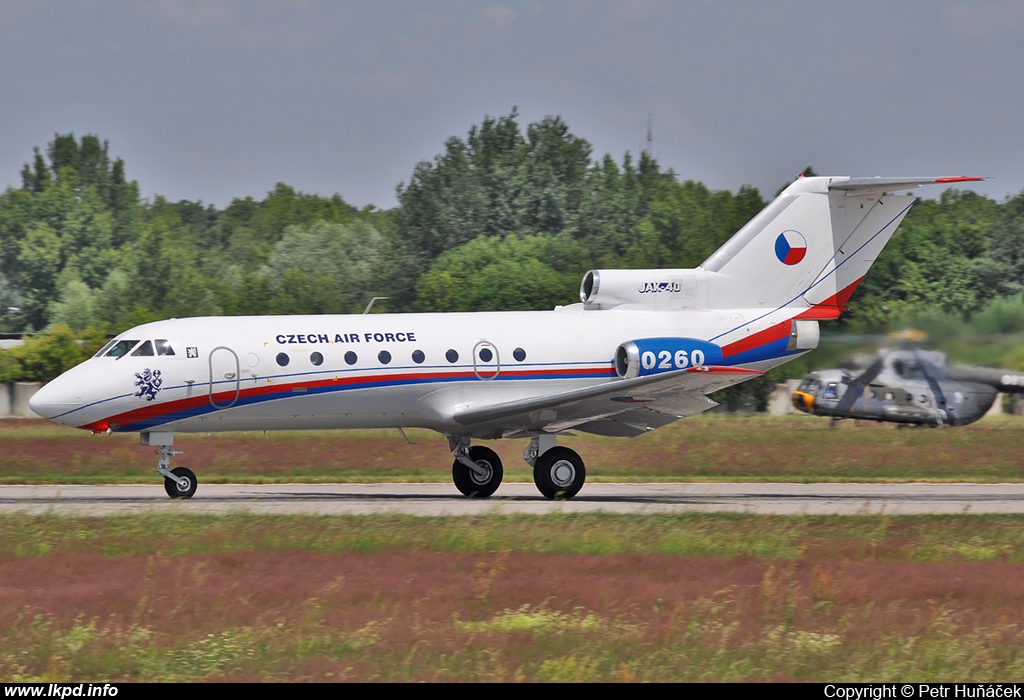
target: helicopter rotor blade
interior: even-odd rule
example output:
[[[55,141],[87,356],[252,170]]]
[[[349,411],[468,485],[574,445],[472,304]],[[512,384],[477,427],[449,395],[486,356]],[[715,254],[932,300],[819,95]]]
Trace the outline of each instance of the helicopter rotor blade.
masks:
[[[867,369],[848,383],[846,391],[835,408],[840,411],[847,411],[851,410],[854,403],[863,393],[863,390],[881,373],[883,366],[883,359],[879,358],[872,363]]]
[[[943,391],[938,381],[933,372],[929,371],[929,363],[922,358],[919,352],[915,350],[914,354],[925,378],[934,396],[937,409],[941,410],[947,421],[951,419],[946,399]]]

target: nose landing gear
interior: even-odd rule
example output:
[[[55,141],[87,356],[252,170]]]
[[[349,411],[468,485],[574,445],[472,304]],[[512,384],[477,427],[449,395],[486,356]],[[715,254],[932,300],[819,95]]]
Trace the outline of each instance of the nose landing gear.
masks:
[[[165,478],[164,484],[166,492],[171,499],[186,499],[190,498],[195,494],[197,487],[197,480],[194,473],[189,469],[185,467],[178,467],[170,471],[171,476]]]
[[[164,478],[165,491],[171,499],[189,499],[196,493],[198,482],[194,473],[186,467],[179,467],[170,470],[170,460],[172,456],[184,453],[173,449],[173,433],[165,432],[141,433],[140,440],[142,445],[157,446],[156,452],[160,455],[156,471]]]

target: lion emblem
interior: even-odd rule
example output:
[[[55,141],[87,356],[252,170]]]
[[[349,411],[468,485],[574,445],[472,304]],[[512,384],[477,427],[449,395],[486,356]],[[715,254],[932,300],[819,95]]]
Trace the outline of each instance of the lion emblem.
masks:
[[[148,401],[154,400],[162,385],[162,379],[160,370],[151,370],[147,368],[143,372],[135,374],[136,380],[134,384],[138,389],[134,396],[144,398]]]

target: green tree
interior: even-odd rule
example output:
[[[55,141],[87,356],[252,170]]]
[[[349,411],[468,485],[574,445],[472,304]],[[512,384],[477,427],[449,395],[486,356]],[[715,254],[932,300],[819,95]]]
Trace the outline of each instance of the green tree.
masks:
[[[16,362],[15,378],[19,380],[45,382],[50,380],[78,364],[88,357],[89,348],[83,346],[70,328],[62,325],[56,325],[46,332],[26,338],[23,345],[3,352],[11,353]],[[0,362],[0,366],[7,364],[6,371],[11,372],[11,362]]]
[[[530,236],[523,238],[481,237],[441,256],[419,282],[417,308],[423,311],[476,311],[549,309],[558,304],[567,304],[578,300],[578,289],[582,271],[573,269],[580,253],[580,246],[572,241],[545,236]]]
[[[343,313],[360,311],[373,295],[389,295],[390,280],[394,277],[388,264],[388,240],[372,226],[357,219],[345,224],[320,221],[309,226],[290,226],[275,247],[266,271],[277,290],[272,305],[276,313]]]
[[[30,229],[22,243],[18,261],[21,272],[21,286],[24,296],[23,316],[33,328],[41,329],[47,325],[47,307],[50,299],[56,296],[55,285],[61,262],[61,250],[60,241],[54,230],[44,223]]]
[[[976,267],[980,283],[994,295],[1005,296],[1014,296],[1024,291],[1024,190],[1021,193],[1003,203],[999,208],[988,247],[979,258]]]
[[[1002,265],[1017,256],[1010,244],[1006,257],[993,251],[1000,237],[1000,208],[995,202],[972,192],[946,190],[937,201],[922,199],[915,204],[850,301],[851,320],[879,327],[885,324],[885,307],[897,315],[914,308],[934,307],[966,316],[980,309],[993,295],[1014,294],[1022,288],[1013,284],[1012,271]],[[998,270],[994,278],[987,276]]]
[[[59,298],[51,302],[48,310],[51,323],[68,326],[76,332],[97,324],[99,320],[97,312],[99,294],[78,278],[74,271],[66,269],[59,277],[63,278],[58,282]]]
[[[486,117],[480,126],[472,126],[466,139],[452,137],[445,144],[445,150],[432,161],[418,162],[408,183],[398,185],[399,208],[394,215],[397,237],[407,247],[421,270],[443,252],[456,248],[479,236],[489,237],[520,236],[540,233],[558,235],[574,227],[581,207],[587,196],[587,178],[591,149],[589,142],[572,134],[560,117],[549,117],[527,126],[525,132],[519,127],[517,110],[513,109],[509,115],[497,118]]]
[[[20,276],[18,261],[21,252],[21,247],[26,233],[35,223],[34,200],[32,194],[23,190],[15,190],[8,188],[0,197],[0,273],[4,274],[15,284]]]

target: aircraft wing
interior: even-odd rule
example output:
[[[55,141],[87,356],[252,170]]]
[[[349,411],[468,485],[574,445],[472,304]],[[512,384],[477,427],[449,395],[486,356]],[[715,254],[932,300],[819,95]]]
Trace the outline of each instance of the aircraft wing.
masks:
[[[705,395],[762,374],[763,371],[721,366],[705,366],[690,368],[649,376],[614,381],[586,388],[490,405],[468,407],[454,412],[453,419],[460,424],[484,432],[505,437],[511,437],[539,430],[552,433],[573,429],[604,435],[631,437],[718,405]]]

